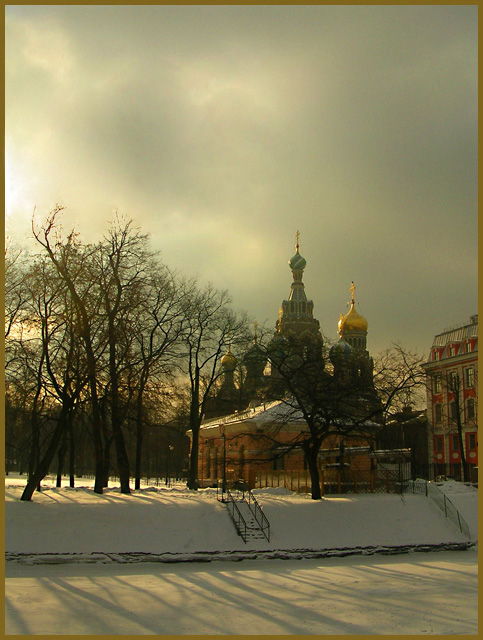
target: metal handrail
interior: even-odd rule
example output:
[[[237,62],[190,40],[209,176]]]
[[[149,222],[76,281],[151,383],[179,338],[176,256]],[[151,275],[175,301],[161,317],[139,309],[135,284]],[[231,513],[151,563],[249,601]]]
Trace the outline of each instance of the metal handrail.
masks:
[[[233,522],[238,532],[246,544],[247,531],[254,528],[248,526],[236,503],[237,502],[231,492],[227,489],[221,491],[221,497],[220,499],[219,484],[218,482],[217,491],[217,499],[224,503],[227,503],[228,509]],[[263,534],[268,542],[270,539],[270,524],[260,505],[253,494],[250,489],[243,488],[241,491],[241,498],[240,502],[246,503],[249,509]],[[248,499],[244,496],[248,494]]]
[[[267,518],[258,502],[253,494],[250,489],[247,490],[248,496],[247,503],[252,513],[262,532],[268,541],[270,540],[270,524]],[[254,508],[251,508],[253,504]]]
[[[453,522],[467,538],[471,539],[471,534],[467,523],[461,514],[456,508],[449,498],[440,490],[432,484],[428,486],[429,491],[428,496],[444,513],[445,517]],[[441,501],[441,495],[443,498]]]
[[[245,543],[247,538],[247,526],[246,522],[241,513],[230,491],[226,489],[227,498],[226,503],[227,501],[228,510],[239,535],[240,535]],[[235,518],[235,510],[237,514],[238,519]],[[232,508],[230,509],[231,504]]]
[[[456,508],[449,498],[445,494],[433,484],[426,481],[405,481],[401,486],[401,493],[409,492],[422,494],[429,498],[444,513],[445,517],[453,522],[467,538],[471,539],[471,534],[467,523],[461,514]]]

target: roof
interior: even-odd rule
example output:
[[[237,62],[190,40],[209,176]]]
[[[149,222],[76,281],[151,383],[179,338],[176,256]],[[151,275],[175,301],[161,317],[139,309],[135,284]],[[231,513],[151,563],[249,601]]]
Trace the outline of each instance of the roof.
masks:
[[[202,422],[201,428],[205,429],[233,423],[237,423],[256,420],[257,423],[268,422],[272,422],[278,419],[283,419],[290,422],[294,422],[304,420],[301,411],[296,411],[291,407],[282,401],[277,400],[267,403],[229,415],[210,419]]]
[[[435,336],[433,342],[433,347],[438,347],[445,346],[449,344],[462,341],[466,339],[478,337],[478,327],[477,316],[472,316],[475,320],[471,323],[451,328]]]

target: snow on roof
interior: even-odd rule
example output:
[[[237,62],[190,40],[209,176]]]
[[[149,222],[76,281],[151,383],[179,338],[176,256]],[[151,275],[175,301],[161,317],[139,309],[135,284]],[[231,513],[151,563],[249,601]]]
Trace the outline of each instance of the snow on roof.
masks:
[[[283,420],[287,422],[294,422],[303,420],[303,416],[301,412],[296,410],[288,404],[279,400],[268,403],[263,403],[262,405],[229,415],[203,421],[201,428],[204,430],[211,428],[216,428],[223,425],[248,421],[256,421],[257,423],[272,422],[276,420]]]

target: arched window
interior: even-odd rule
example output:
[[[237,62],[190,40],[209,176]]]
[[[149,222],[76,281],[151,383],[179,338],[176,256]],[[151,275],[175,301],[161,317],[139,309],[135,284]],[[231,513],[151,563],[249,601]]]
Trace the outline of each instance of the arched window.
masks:
[[[239,477],[240,479],[244,478],[245,455],[245,449],[243,444],[241,444],[239,448]]]
[[[211,475],[211,466],[210,461],[211,463],[210,449],[207,447],[205,451],[205,477],[210,479]]]

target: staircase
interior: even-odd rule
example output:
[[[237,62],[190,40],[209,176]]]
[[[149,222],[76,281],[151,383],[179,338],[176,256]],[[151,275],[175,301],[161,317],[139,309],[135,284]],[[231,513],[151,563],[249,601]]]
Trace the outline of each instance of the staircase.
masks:
[[[268,542],[270,538],[270,524],[258,502],[250,490],[240,490],[231,491],[227,490],[218,495],[218,499],[227,505],[228,511],[238,533],[242,538],[245,543],[249,540],[266,539]]]

